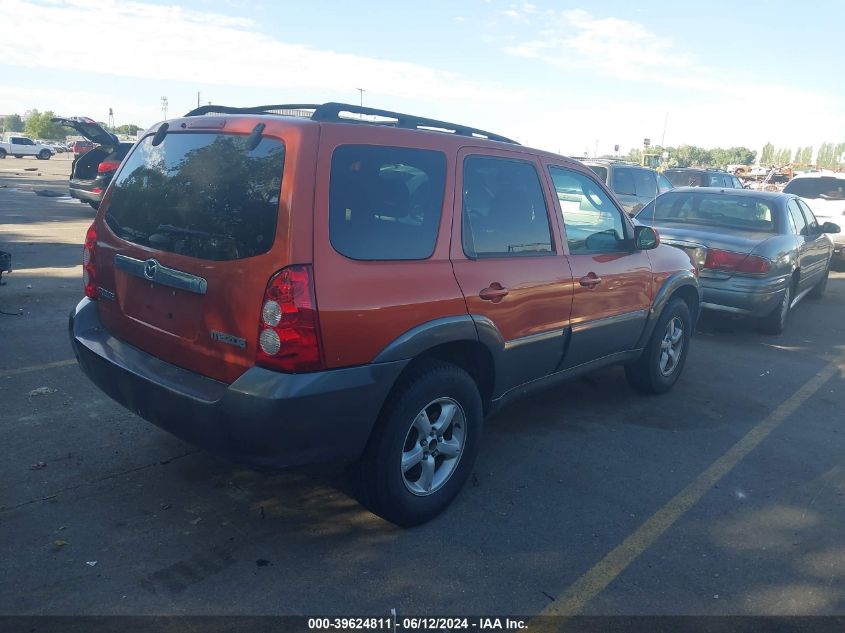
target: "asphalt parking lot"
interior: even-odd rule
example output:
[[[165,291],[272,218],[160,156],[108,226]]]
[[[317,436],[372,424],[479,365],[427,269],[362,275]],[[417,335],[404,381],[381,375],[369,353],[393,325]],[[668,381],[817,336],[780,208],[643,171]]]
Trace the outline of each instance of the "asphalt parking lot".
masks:
[[[21,315],[0,317],[0,614],[386,614],[390,609],[417,614],[781,615],[845,615],[845,273],[833,273],[823,302],[802,301],[782,337],[760,336],[747,321],[707,316],[702,321],[681,380],[671,394],[642,397],[628,387],[620,368],[605,370],[511,406],[488,422],[481,454],[470,483],[446,513],[423,527],[403,531],[364,511],[352,497],[341,472],[259,473],[233,466],[177,440],[107,400],[77,369],[67,338],[67,314],[81,295],[80,246],[94,210],[70,198],[38,196],[36,191],[65,192],[70,160],[64,155],[45,162],[28,159],[0,161],[0,249],[11,251],[16,270],[0,290],[0,311]]]

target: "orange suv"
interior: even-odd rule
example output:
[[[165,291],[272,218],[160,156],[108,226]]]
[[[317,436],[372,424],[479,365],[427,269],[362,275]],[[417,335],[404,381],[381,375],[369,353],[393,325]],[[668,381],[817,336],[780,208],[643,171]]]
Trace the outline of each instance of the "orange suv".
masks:
[[[696,269],[684,251],[661,244],[653,227],[635,225],[592,171],[575,160],[521,146],[504,137],[459,125],[370,108],[332,103],[241,108],[206,106],[150,129],[124,159],[86,236],[83,253],[85,297],[70,316],[70,336],[81,368],[99,388],[130,410],[187,441],[255,466],[273,468],[327,461],[352,463],[363,503],[384,518],[407,527],[431,519],[454,499],[474,466],[484,418],[515,397],[609,364],[624,364],[631,385],[644,392],[665,392],[682,372],[701,299]]]

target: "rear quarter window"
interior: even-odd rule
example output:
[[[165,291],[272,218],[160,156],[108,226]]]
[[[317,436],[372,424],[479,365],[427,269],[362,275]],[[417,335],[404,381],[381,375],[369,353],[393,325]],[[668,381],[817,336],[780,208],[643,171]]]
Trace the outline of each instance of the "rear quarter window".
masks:
[[[445,186],[446,158],[442,152],[409,148],[363,145],[345,145],[337,148],[332,157],[329,204],[329,235],[332,246],[339,253],[353,260],[417,260],[429,258],[434,250],[441,216]]]
[[[112,231],[121,239],[156,249],[195,258],[219,261],[248,258],[267,252],[274,243],[286,147],[280,140],[264,136],[254,150],[246,150],[246,136],[208,133],[169,133],[160,145],[152,147],[152,137],[144,138],[132,152],[116,178],[105,220]]]

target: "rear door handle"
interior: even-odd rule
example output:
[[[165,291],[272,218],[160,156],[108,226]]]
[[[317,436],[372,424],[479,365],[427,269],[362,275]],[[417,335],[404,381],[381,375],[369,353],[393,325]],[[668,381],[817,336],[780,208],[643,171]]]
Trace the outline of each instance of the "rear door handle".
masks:
[[[592,272],[578,280],[581,286],[589,288],[593,288],[600,284],[602,280],[599,276]]]
[[[484,300],[490,301],[494,303],[500,302],[509,293],[508,289],[497,282],[495,282],[479,292],[479,297]]]

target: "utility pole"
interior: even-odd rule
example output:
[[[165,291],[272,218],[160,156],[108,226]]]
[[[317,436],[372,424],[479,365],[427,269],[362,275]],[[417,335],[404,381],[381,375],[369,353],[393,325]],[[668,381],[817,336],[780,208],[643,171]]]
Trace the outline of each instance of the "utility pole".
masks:
[[[668,114],[668,110],[665,115],[664,122],[663,131],[661,139],[661,147],[665,147],[665,137],[668,120],[669,112]]]
[[[362,108],[363,106],[363,95],[366,90],[362,88],[358,88],[355,90],[358,90],[360,94],[359,95],[360,99],[359,104]]]
[[[113,110],[110,106],[108,113],[108,125],[109,129],[113,131],[114,129],[114,121]]]
[[[200,91],[198,91],[197,94],[197,107],[200,107]]]
[[[161,99],[161,107],[164,119],[167,119],[168,103],[168,99],[166,96],[162,96]]]

